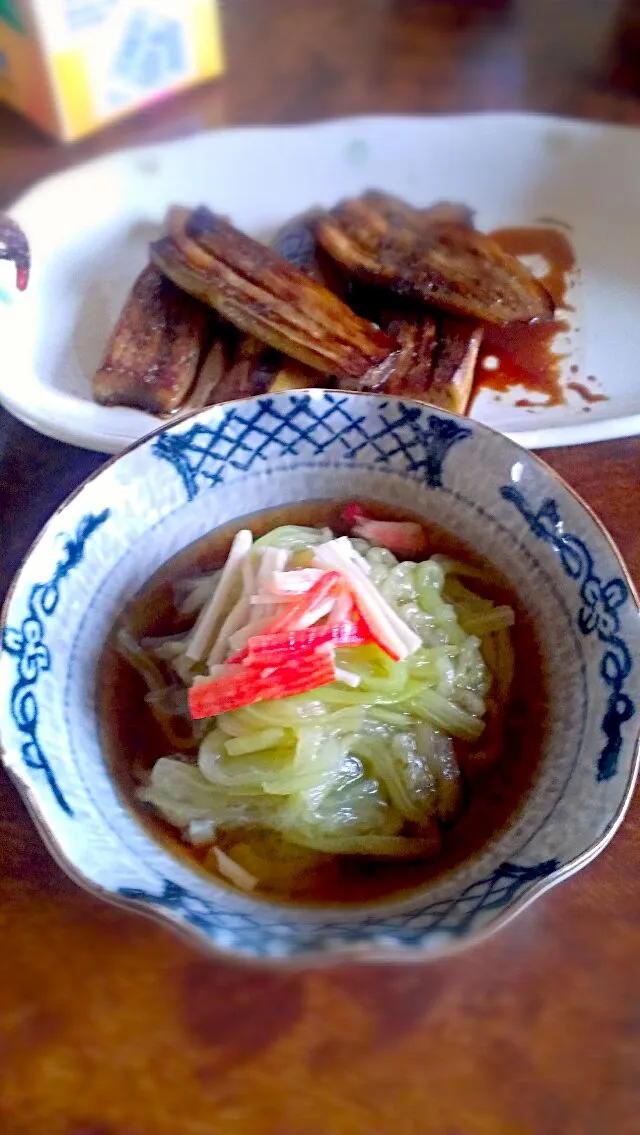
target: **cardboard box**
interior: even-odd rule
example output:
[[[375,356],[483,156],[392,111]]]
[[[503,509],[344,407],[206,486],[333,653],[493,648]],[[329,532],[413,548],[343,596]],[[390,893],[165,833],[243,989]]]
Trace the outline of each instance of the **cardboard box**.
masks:
[[[63,141],[76,139],[159,98],[222,73],[223,65],[219,12],[215,0],[0,0],[0,98]]]

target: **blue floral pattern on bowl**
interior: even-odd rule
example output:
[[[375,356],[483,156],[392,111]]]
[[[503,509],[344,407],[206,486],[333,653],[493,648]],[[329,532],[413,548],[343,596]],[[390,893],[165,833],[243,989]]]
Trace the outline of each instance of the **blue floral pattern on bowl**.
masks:
[[[0,667],[1,687],[8,692],[0,712],[4,760],[59,855],[87,884],[193,931],[215,948],[238,955],[281,958],[349,952],[356,957],[437,953],[488,932],[537,895],[587,862],[604,846],[623,817],[636,773],[638,721],[640,623],[636,599],[608,537],[568,489],[534,458],[492,431],[428,407],[393,399],[318,391],[266,397],[209,409],[164,428],[94,476],[46,526],[15,581],[7,607]],[[528,799],[509,827],[468,861],[415,893],[371,907],[309,911],[235,895],[175,858],[142,829],[119,796],[103,758],[95,709],[96,673],[101,648],[121,606],[165,560],[212,528],[237,516],[294,500],[347,495],[372,497],[409,506],[478,548],[505,572],[529,608],[543,652],[551,696],[541,769]]]
[[[618,757],[622,744],[622,727],[635,713],[634,701],[623,690],[633,666],[630,650],[619,634],[620,620],[618,611],[629,600],[629,590],[623,578],[615,577],[603,584],[595,572],[593,558],[586,544],[577,537],[566,532],[555,499],[545,499],[537,513],[533,512],[520,492],[511,485],[502,488],[503,497],[512,502],[525,518],[535,536],[547,542],[558,555],[564,570],[571,579],[579,583],[581,605],[578,612],[578,625],[583,636],[594,632],[605,647],[600,667],[601,677],[611,690],[600,728],[608,740],[598,756],[597,777],[600,781],[614,776],[617,770]]]
[[[59,589],[65,579],[82,560],[86,543],[95,529],[107,519],[110,510],[106,509],[99,515],[90,515],[84,518],[75,536],[65,541],[64,554],[47,583],[33,584],[28,603],[28,612],[20,627],[5,626],[3,633],[3,650],[16,657],[17,676],[11,691],[11,713],[15,726],[26,738],[21,748],[24,763],[30,769],[42,772],[57,803],[69,816],[73,813],[58,784],[49,760],[38,739],[38,724],[39,712],[36,685],[41,673],[51,669],[51,655],[46,643],[45,621],[55,614],[59,599]]]

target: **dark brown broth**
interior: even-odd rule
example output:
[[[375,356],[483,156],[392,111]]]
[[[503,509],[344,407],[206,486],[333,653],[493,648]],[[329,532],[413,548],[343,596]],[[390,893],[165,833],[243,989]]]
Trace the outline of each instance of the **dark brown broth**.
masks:
[[[434,862],[390,863],[343,856],[323,856],[322,866],[286,886],[273,887],[270,896],[305,903],[345,903],[369,901],[420,886],[476,853],[499,831],[508,826],[530,790],[540,756],[545,725],[545,683],[540,651],[524,604],[495,569],[454,536],[433,526],[411,512],[365,501],[366,511],[377,518],[419,519],[428,532],[431,551],[447,554],[483,568],[491,574],[491,586],[471,584],[479,593],[516,608],[515,642],[516,676],[506,720],[503,750],[494,765],[475,776],[464,814],[445,834],[443,853]],[[135,794],[140,769],[150,769],[158,757],[170,754],[166,738],[144,701],[145,683],[113,647],[119,621],[104,650],[99,670],[98,709],[104,749],[122,795],[148,830],[180,856],[201,868],[206,851],[183,844],[176,830],[138,803]],[[240,527],[249,527],[256,537],[281,524],[328,525],[338,534],[347,532],[340,518],[345,502],[331,500],[293,504],[243,517],[197,541],[166,564],[134,598],[122,615],[137,637],[174,634],[187,625],[176,616],[173,604],[173,586],[177,581],[218,568],[226,557],[233,536]],[[225,849],[238,840],[248,844],[258,835],[242,831],[220,841]]]

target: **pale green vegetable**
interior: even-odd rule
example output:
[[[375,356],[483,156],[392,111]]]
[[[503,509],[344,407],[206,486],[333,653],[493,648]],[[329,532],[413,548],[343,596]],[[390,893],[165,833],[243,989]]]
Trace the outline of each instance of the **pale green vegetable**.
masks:
[[[277,825],[275,813],[280,804],[262,794],[253,800],[230,796],[205,778],[199,768],[171,758],[160,758],[153,767],[148,785],[140,790],[138,794],[141,800],[154,806],[168,822],[183,829],[193,820],[211,820],[218,826],[240,826],[250,824],[272,827]]]
[[[494,633],[500,630],[508,628],[514,624],[514,614],[512,608],[505,606],[499,606],[485,612],[471,613],[465,613],[460,618],[461,625],[466,633],[481,637]]]
[[[225,751],[231,756],[238,756],[271,749],[285,741],[286,735],[285,730],[281,728],[271,728],[235,738],[225,742]]]
[[[347,855],[366,856],[379,859],[406,859],[411,860],[431,858],[441,850],[442,839],[438,828],[435,824],[428,832],[419,837],[409,837],[398,835],[383,835],[373,834],[349,836],[345,835],[337,836],[325,835],[320,832],[308,833],[296,832],[289,837],[302,845],[330,855]]]
[[[463,805],[463,788],[461,774],[457,763],[451,738],[444,735],[423,722],[416,727],[416,741],[419,752],[425,759],[426,765],[433,778],[435,786],[435,804],[439,820],[449,822],[455,819]]]
[[[427,721],[441,731],[462,740],[473,741],[479,738],[483,730],[483,724],[482,720],[462,709],[452,701],[436,691],[425,687],[409,703],[409,707],[416,716]]]
[[[140,796],[173,825],[191,832],[248,830],[261,833],[262,846],[236,834],[232,850],[238,864],[258,879],[269,878],[269,862],[279,855],[293,857],[283,868],[284,878],[317,862],[313,853],[402,858],[428,857],[438,852],[441,842],[440,825],[452,822],[463,807],[464,791],[453,739],[475,744],[482,735],[490,693],[492,710],[505,703],[513,676],[514,660],[509,630],[513,622],[512,610],[473,593],[473,584],[487,579],[480,570],[439,555],[420,563],[400,562],[389,550],[353,539],[352,544],[370,566],[369,578],[392,608],[421,639],[423,646],[398,663],[376,645],[339,648],[335,665],[360,679],[357,688],[336,682],[303,695],[259,703],[224,714],[204,724],[207,732],[199,747],[197,767],[169,757],[158,760]],[[280,548],[290,552],[289,567],[311,565],[314,547],[333,538],[329,530],[285,525],[261,537],[253,546]],[[156,659],[172,664],[186,638],[153,643],[153,660],[128,638],[121,644],[158,699],[163,678]],[[172,692],[165,706],[183,707]]]
[[[332,539],[333,534],[329,528],[315,528],[291,525],[284,525],[272,530],[255,541],[254,547],[260,547],[271,546],[293,551],[304,549],[318,545]]]

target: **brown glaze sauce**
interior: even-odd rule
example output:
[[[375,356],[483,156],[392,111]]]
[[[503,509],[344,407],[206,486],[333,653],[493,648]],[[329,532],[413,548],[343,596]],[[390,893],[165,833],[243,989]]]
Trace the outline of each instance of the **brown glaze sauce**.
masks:
[[[586,402],[591,404],[609,400],[607,395],[595,393],[584,384],[577,381],[572,381],[567,384],[567,388],[575,392]]]
[[[516,658],[516,675],[506,715],[502,751],[490,768],[475,770],[472,785],[467,777],[466,810],[445,834],[443,853],[434,861],[416,863],[390,863],[343,856],[324,856],[320,865],[308,874],[258,891],[256,897],[283,899],[300,903],[346,903],[370,901],[416,888],[477,853],[495,833],[509,826],[533,784],[542,748],[546,699],[544,671],[539,646],[523,601],[513,592],[505,578],[453,535],[434,528],[411,512],[366,501],[367,512],[380,518],[420,519],[428,533],[430,550],[461,558],[490,572],[490,583],[473,588],[500,603],[512,604],[517,614],[513,635]],[[98,685],[98,710],[104,751],[122,796],[148,831],[183,859],[202,871],[205,851],[182,844],[178,832],[137,802],[135,793],[141,770],[149,770],[159,756],[170,755],[170,745],[144,701],[147,686],[113,646],[119,620],[102,653]],[[346,501],[313,501],[257,513],[220,528],[194,544],[166,564],[132,600],[122,615],[136,636],[172,634],[186,628],[174,610],[173,584],[222,565],[234,534],[241,527],[249,527],[256,537],[280,524],[329,525],[338,535],[346,531],[340,517]],[[251,833],[236,833],[230,841],[250,843]],[[463,746],[458,755],[464,764]],[[220,846],[229,848],[221,837]]]
[[[567,356],[556,351],[556,336],[570,329],[569,320],[560,313],[574,310],[567,299],[572,277],[576,265],[575,254],[568,236],[554,228],[539,226],[500,228],[491,234],[504,251],[515,256],[537,256],[544,259],[548,269],[539,279],[554,299],[557,308],[555,318],[546,322],[513,324],[506,327],[486,326],[475,374],[474,395],[484,388],[503,393],[516,385],[534,394],[545,396],[545,402],[519,400],[518,406],[556,406],[565,402],[565,392],[561,379],[561,364]]]

